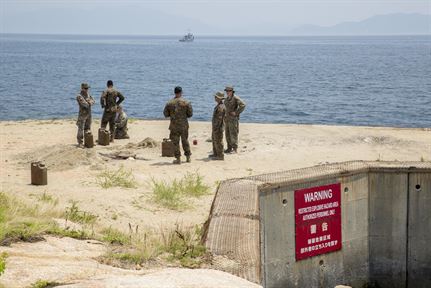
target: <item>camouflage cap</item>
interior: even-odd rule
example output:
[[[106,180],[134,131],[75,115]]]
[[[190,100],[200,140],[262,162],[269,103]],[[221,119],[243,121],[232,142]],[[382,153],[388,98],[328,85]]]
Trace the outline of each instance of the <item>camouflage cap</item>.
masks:
[[[81,89],[86,89],[90,88],[89,84],[87,83],[82,83],[81,85]]]
[[[219,91],[215,93],[214,96],[216,99],[221,100],[225,99],[224,95],[225,96],[223,92]]]
[[[234,89],[235,88],[231,85],[227,85],[225,88],[225,91],[233,91]]]

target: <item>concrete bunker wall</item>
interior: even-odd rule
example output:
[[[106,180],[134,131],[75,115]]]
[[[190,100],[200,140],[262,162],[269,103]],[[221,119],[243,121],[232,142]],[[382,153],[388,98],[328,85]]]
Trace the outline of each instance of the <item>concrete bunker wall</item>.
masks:
[[[357,288],[367,285],[379,287],[431,287],[431,235],[431,162],[368,162],[356,161],[320,166],[246,178],[229,180],[222,183],[215,198],[206,231],[206,246],[215,254],[214,263],[218,268],[268,287],[333,287],[338,284],[347,284]],[[341,183],[341,206],[342,246],[341,250],[297,261],[295,257],[295,219],[294,196],[295,190],[330,184]]]

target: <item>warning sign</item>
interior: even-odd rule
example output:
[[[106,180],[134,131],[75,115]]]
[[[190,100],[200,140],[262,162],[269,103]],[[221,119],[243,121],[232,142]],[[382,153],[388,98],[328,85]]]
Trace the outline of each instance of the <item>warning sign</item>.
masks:
[[[340,183],[303,189],[295,191],[295,230],[296,252],[296,260],[299,260],[333,251],[340,250],[342,246],[341,223],[341,187]]]

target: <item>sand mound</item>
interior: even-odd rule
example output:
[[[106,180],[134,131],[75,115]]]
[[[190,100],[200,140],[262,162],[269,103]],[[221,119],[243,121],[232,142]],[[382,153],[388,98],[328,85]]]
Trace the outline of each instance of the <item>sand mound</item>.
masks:
[[[137,143],[129,143],[123,147],[129,149],[148,148],[155,148],[159,146],[160,144],[159,142],[149,137],[148,137],[143,140]]]
[[[78,148],[74,145],[56,144],[58,145],[46,146],[29,151],[24,153],[18,154],[16,158],[19,162],[19,164],[28,165],[34,161],[43,161],[49,170],[60,171],[71,169],[83,165],[89,165],[97,163],[100,161],[97,154],[94,149],[86,149]]]

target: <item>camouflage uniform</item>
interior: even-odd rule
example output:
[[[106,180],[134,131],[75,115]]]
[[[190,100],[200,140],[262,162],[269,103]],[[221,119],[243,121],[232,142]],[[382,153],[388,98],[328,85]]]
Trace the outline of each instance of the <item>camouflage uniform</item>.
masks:
[[[83,140],[84,132],[91,130],[91,124],[92,118],[91,111],[91,107],[95,102],[91,95],[87,92],[86,94],[84,90],[82,90],[80,94],[77,95],[76,99],[78,103],[79,107],[79,113],[78,118],[76,124],[78,126],[77,139],[79,145],[83,144]]]
[[[127,114],[123,111],[117,113],[115,120],[115,139],[128,139],[130,138],[127,132],[128,132],[127,124],[128,120]]]
[[[232,149],[236,151],[238,147],[239,121],[239,115],[244,111],[246,104],[235,94],[231,97],[227,97],[224,102],[226,108],[225,117],[226,133],[227,149],[232,151]],[[231,112],[235,112],[235,116],[231,115]]]
[[[123,95],[118,91],[114,88],[107,88],[102,94],[100,100],[101,105],[104,110],[102,117],[101,124],[101,128],[106,129],[107,124],[109,123],[109,127],[111,140],[115,139],[114,138],[115,132],[115,119],[116,115],[117,107],[125,99]]]
[[[175,152],[174,154],[177,159],[179,159],[181,155],[179,144],[181,138],[182,145],[185,155],[189,158],[191,154],[190,147],[188,139],[188,128],[189,130],[188,118],[192,117],[193,113],[192,107],[190,103],[182,97],[178,97],[171,100],[167,103],[165,107],[163,112],[165,117],[170,117],[170,124],[169,128],[170,132],[170,136],[169,137],[173,143],[175,148]]]
[[[226,109],[224,104],[222,103],[224,102],[219,102],[214,109],[212,120],[212,138],[213,150],[213,154],[212,156],[219,159],[224,159],[223,144],[224,121],[225,113]],[[223,93],[221,92],[220,91],[221,95],[220,100],[222,99]]]

